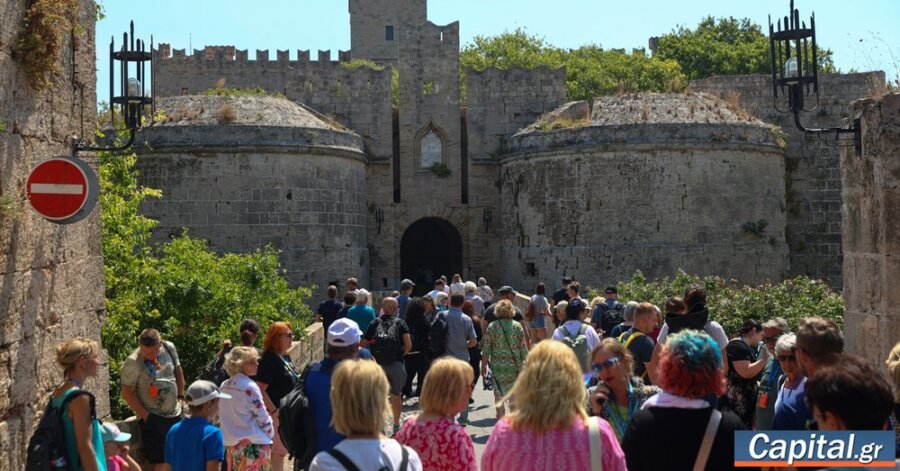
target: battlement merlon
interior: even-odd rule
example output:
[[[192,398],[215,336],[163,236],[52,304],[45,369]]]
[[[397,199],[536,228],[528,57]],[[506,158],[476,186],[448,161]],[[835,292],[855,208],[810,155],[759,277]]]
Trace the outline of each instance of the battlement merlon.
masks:
[[[255,63],[264,64],[268,67],[272,66],[269,50],[256,50],[254,59],[250,60],[248,50],[240,50],[233,46],[207,46],[188,55],[184,49],[173,49],[169,43],[161,43],[153,53],[154,59],[161,62],[172,63],[176,62],[202,64],[207,63],[233,63],[241,65],[249,65]],[[291,59],[289,50],[277,50],[275,64],[297,67],[301,67],[313,63],[335,63],[351,60],[351,51],[338,51],[338,60],[334,61],[330,50],[320,50],[317,54],[318,61],[312,61],[309,50],[297,50],[295,60]]]

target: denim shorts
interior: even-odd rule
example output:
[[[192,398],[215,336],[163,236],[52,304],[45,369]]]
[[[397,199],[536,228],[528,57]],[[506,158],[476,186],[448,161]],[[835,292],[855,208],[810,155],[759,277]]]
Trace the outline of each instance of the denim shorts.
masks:
[[[543,315],[535,315],[534,319],[532,321],[529,326],[530,328],[535,329],[545,328],[546,327],[545,322],[545,316]]]

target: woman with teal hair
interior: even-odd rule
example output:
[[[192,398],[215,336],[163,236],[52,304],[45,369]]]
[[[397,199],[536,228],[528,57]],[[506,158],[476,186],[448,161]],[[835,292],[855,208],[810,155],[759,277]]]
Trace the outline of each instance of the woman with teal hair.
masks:
[[[725,393],[726,381],[722,366],[723,358],[717,344],[708,334],[692,330],[686,330],[670,336],[662,349],[659,366],[659,385],[663,391],[647,399],[640,411],[634,414],[625,432],[622,443],[628,469],[634,471],[669,469],[690,469],[725,470],[734,469],[734,431],[744,429],[740,417],[730,412],[718,412],[715,398]],[[648,445],[654,447],[654,453],[646,453]]]

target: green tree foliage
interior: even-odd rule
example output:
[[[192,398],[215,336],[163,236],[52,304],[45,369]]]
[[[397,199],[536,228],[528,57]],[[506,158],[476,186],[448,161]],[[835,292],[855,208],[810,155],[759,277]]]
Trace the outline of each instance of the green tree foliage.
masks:
[[[831,319],[841,326],[843,322],[844,305],[842,296],[829,288],[824,282],[801,276],[775,284],[768,282],[755,287],[743,285],[734,280],[727,280],[717,277],[699,277],[680,272],[674,277],[649,282],[641,272],[637,272],[628,283],[618,283],[619,299],[651,302],[663,309],[667,297],[682,296],[686,288],[693,285],[703,286],[707,293],[710,318],[720,323],[730,336],[736,335],[743,321],[749,318],[764,321],[776,316],[785,318],[794,330],[801,319],[812,316],[819,316]],[[590,297],[602,296],[602,290],[590,289]]]
[[[477,36],[471,44],[464,47],[461,53],[461,67],[464,72],[468,69],[480,71],[493,66],[501,69],[518,68],[530,69],[540,67],[556,68],[566,67],[568,81],[568,100],[590,100],[597,96],[628,92],[645,91],[660,92],[679,88],[684,81],[684,77],[676,61],[648,57],[641,49],[630,53],[619,50],[605,50],[595,43],[574,49],[564,49],[553,46],[540,37],[528,34],[523,28],[491,37]],[[463,86],[465,86],[465,76],[463,72]]]
[[[716,19],[710,16],[703,19],[695,29],[686,28],[681,25],[670,33],[660,37],[656,57],[675,61],[680,64],[683,72],[692,80],[718,75],[756,74],[771,74],[771,62],[769,41],[761,26],[746,18],[738,20],[732,17]],[[832,58],[832,52],[828,49],[819,48],[819,68],[822,73],[836,72]]]
[[[161,197],[160,191],[139,186],[135,169],[136,156],[100,153],[102,245],[106,283],[106,304],[108,317],[102,332],[103,345],[110,355],[110,390],[115,418],[124,418],[131,414],[120,397],[119,377],[122,362],[137,346],[136,338],[143,328],[154,327],[177,346],[187,381],[196,379],[202,366],[212,358],[226,337],[237,341],[239,323],[246,318],[257,318],[264,330],[272,321],[289,320],[299,335],[309,323],[312,314],[302,301],[312,293],[306,288],[291,289],[288,285],[276,251],[268,246],[251,253],[219,255],[210,250],[206,241],[190,238],[186,232],[160,247],[150,245],[151,230],[157,222],[139,214],[139,206],[144,199]]]

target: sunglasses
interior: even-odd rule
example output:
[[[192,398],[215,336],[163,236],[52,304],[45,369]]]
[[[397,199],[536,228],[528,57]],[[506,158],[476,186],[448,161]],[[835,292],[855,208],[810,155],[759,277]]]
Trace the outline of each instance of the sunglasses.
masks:
[[[781,335],[775,335],[777,336],[763,337],[763,341],[766,343],[772,343],[777,342]]]
[[[778,359],[781,362],[788,362],[788,361],[792,362],[796,361],[796,356],[794,355],[786,355],[782,356],[779,356]]]
[[[601,363],[596,363],[592,365],[592,369],[596,372],[600,372],[608,368],[616,366],[621,361],[619,357],[611,357],[611,358]]]

